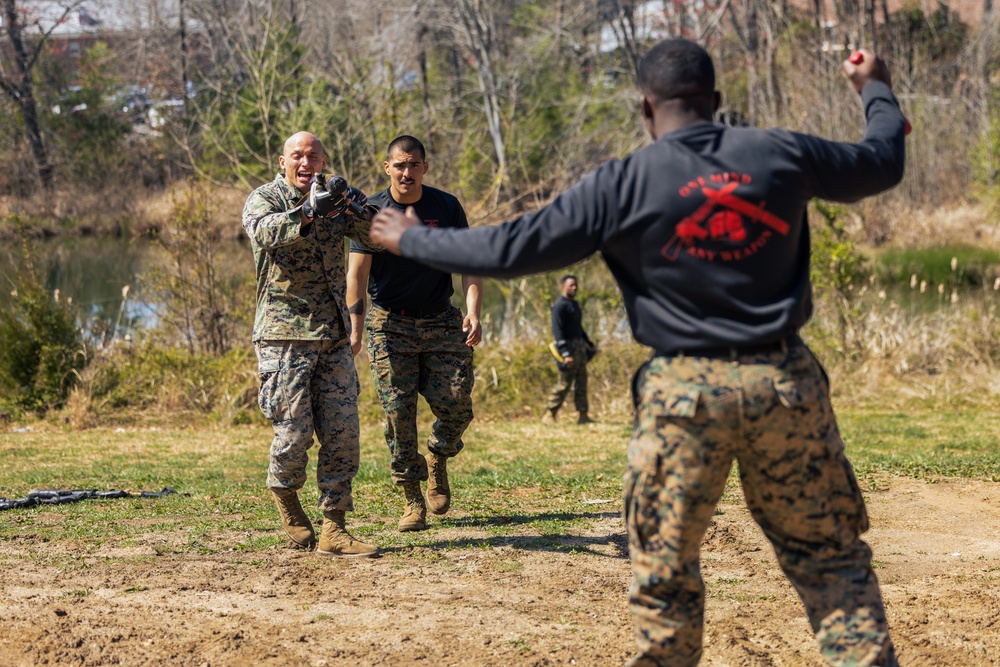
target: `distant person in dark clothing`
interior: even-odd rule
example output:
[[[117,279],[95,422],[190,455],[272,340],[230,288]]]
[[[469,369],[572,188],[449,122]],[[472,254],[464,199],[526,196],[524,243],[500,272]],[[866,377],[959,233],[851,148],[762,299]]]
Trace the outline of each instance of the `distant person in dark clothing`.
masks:
[[[712,122],[720,101],[711,57],[699,44],[683,39],[668,39],[654,46],[638,65],[641,113],[654,142],[622,160],[611,160],[538,211],[501,224],[464,231],[421,228],[414,212],[383,211],[373,220],[372,238],[388,250],[446,271],[465,271],[504,278],[559,269],[599,251],[621,289],[634,337],[655,351],[632,379],[635,416],[624,483],[624,513],[633,578],[630,594],[637,652],[629,667],[694,667],[702,657],[705,587],[701,574],[700,547],[736,459],[747,506],[775,550],[778,563],[799,594],[825,661],[835,667],[897,666],[871,550],[860,537],[869,527],[868,514],[831,406],[829,382],[820,363],[798,334],[812,314],[808,204],[813,197],[849,202],[889,190],[903,178],[905,124],[884,62],[869,51],[842,66],[862,102],[867,125],[863,140],[852,144],[779,129],[732,128]]]
[[[392,478],[404,494],[405,508],[397,526],[400,531],[425,530],[427,505],[433,514],[444,515],[450,507],[451,493],[446,462],[464,448],[463,434],[473,419],[473,347],[482,340],[480,319],[482,278],[465,274],[461,279],[467,314],[452,305],[452,274],[385,252],[377,252],[352,241],[349,254],[346,296],[352,323],[351,345],[356,355],[361,347],[361,329],[367,329],[369,361],[375,387],[386,416],[384,435],[391,454]],[[456,196],[422,183],[428,168],[424,145],[416,138],[405,134],[390,142],[383,167],[391,184],[368,199],[369,204],[384,210],[413,206],[428,226],[443,228],[468,228],[466,213]],[[426,457],[418,452],[417,406],[421,394],[436,417],[426,444],[428,452]],[[372,309],[365,317],[366,291],[371,297]],[[421,487],[422,481],[428,481],[426,502]]]
[[[572,275],[565,275],[561,281],[561,296],[552,306],[552,331],[556,350],[563,359],[557,362],[559,376],[558,382],[551,391],[546,407],[546,420],[556,421],[559,410],[572,387],[575,408],[578,412],[577,424],[586,424],[594,422],[588,415],[587,372],[587,364],[596,352],[596,347],[589,338],[582,325],[582,310],[576,299],[578,288],[577,278]]]

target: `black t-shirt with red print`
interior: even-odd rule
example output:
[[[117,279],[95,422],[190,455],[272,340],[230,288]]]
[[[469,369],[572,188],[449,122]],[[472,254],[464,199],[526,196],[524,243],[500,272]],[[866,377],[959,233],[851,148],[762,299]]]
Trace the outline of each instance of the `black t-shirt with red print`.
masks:
[[[448,306],[454,290],[451,273],[440,271],[406,258],[397,256],[385,251],[373,253],[352,241],[349,251],[372,255],[372,264],[369,276],[368,290],[373,306],[389,310],[429,311]],[[424,185],[420,200],[412,205],[425,227],[469,228],[465,211],[456,197],[442,190]],[[381,209],[391,206],[403,212],[408,206],[395,202],[388,188],[369,197],[367,203]]]

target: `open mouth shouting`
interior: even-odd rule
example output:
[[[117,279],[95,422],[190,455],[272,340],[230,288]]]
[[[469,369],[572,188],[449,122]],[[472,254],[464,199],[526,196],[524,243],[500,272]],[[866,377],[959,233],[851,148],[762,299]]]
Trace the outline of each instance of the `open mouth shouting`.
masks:
[[[296,177],[298,188],[308,187],[314,175],[314,171],[311,169],[301,169],[296,171]]]

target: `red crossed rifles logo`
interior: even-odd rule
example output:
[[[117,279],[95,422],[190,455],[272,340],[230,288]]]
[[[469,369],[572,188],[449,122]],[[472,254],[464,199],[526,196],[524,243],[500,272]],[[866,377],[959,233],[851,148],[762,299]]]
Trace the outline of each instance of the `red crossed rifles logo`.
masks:
[[[695,246],[698,241],[711,240],[720,240],[739,243],[747,240],[747,233],[742,218],[747,218],[783,235],[787,235],[789,231],[789,224],[764,209],[763,204],[757,205],[740,198],[733,194],[740,182],[734,181],[717,188],[702,185],[691,190],[699,190],[707,198],[693,213],[679,222],[672,238],[660,251],[667,260],[675,261],[683,248]]]

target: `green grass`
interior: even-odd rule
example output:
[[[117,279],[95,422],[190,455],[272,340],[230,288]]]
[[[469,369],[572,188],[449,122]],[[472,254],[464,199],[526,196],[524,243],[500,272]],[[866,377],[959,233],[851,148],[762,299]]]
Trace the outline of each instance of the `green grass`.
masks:
[[[945,283],[951,285],[983,286],[991,283],[1000,273],[1000,251],[972,246],[945,246],[932,248],[889,249],[875,255],[874,272],[884,283],[903,285],[908,283],[914,273],[919,280],[926,280],[931,284]]]
[[[859,475],[883,473],[929,479],[944,477],[966,477],[1000,481],[1000,414],[992,412],[929,411],[917,413],[847,413],[840,418],[842,431],[848,446],[848,453]]]
[[[0,497],[23,497],[31,489],[123,489],[133,493],[172,486],[179,494],[165,497],[98,500],[6,511],[0,524],[0,539],[61,544],[60,550],[34,549],[28,558],[70,570],[87,566],[81,556],[134,563],[171,553],[209,554],[234,551],[241,562],[253,563],[263,553],[283,544],[272,502],[264,486],[270,428],[244,426],[227,428],[0,433]],[[350,528],[359,536],[373,538],[383,549],[419,553],[421,557],[441,559],[452,549],[482,549],[501,571],[517,571],[519,562],[492,550],[505,546],[576,553],[593,548],[585,532],[594,522],[618,515],[629,425],[624,419],[582,428],[569,423],[546,428],[533,421],[476,421],[465,439],[467,449],[449,464],[457,511],[430,520],[437,530],[400,534],[395,527],[402,507],[401,494],[389,480],[388,455],[379,428],[363,428],[361,471],[355,481],[355,512],[349,515]],[[900,475],[932,480],[959,476],[1000,482],[1000,415],[993,412],[918,412],[913,414],[842,412],[841,426],[849,455],[861,479],[873,485],[886,476]],[[302,502],[317,520],[314,456]],[[108,557],[109,547],[122,551]]]

